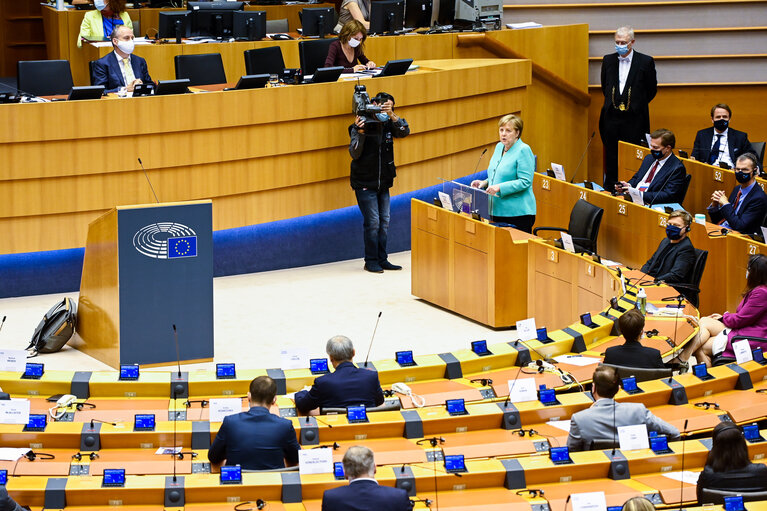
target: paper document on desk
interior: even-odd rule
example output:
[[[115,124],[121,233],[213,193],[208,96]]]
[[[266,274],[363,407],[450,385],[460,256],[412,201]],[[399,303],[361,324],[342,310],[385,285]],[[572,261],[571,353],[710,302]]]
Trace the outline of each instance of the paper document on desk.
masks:
[[[506,24],[506,27],[510,29],[516,29],[537,28],[542,27],[542,24],[532,21],[527,22],[513,23]]]
[[[642,194],[637,189],[632,187],[628,187],[628,192],[631,198],[633,203],[643,206],[644,206],[644,202],[642,196]]]
[[[685,471],[683,472],[670,472],[661,474],[665,477],[678,481],[693,485],[696,485],[699,477],[699,472]]]
[[[577,355],[561,355],[553,358],[558,362],[583,367],[591,365],[598,364],[602,359],[594,357],[581,356]]]
[[[570,420],[549,420],[546,424],[569,433],[571,424]]]
[[[622,263],[615,261],[603,258],[601,260],[601,264],[605,266],[612,267],[617,267],[622,265]]]
[[[607,509],[605,493],[603,492],[588,492],[586,493],[575,493],[571,494],[572,508],[573,511],[604,511]]]
[[[15,461],[22,457],[22,456],[30,451],[29,447],[25,448],[9,448],[0,448],[0,461]]]

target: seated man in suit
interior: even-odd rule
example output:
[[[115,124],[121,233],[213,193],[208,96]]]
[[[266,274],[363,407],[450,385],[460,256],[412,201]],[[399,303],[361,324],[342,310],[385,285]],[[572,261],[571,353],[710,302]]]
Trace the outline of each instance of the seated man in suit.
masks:
[[[323,495],[321,511],[360,511],[364,510],[379,511],[411,511],[412,505],[405,490],[387,486],[380,486],[374,478],[376,471],[373,451],[363,446],[353,446],[348,449],[343,458],[344,475],[349,481],[348,485],[326,490]]]
[[[625,339],[625,344],[607,348],[604,358],[603,363],[614,365],[638,368],[665,368],[659,350],[641,345],[641,337],[645,322],[645,317],[637,308],[629,310],[618,318],[618,329]]]
[[[616,191],[626,194],[630,188],[636,189],[640,194],[644,203],[650,205],[655,204],[682,203],[684,198],[686,170],[683,164],[672,152],[675,145],[675,135],[668,129],[657,129],[651,135],[651,154],[645,157],[639,169],[629,182],[621,181],[615,185]]]
[[[340,407],[357,406],[361,405],[372,407],[383,404],[384,398],[378,377],[377,372],[355,367],[352,361],[355,354],[352,342],[348,337],[338,335],[328,340],[326,346],[326,351],[334,368],[334,372],[317,377],[311,389],[297,392],[295,396],[296,407],[301,412],[306,413],[316,408]]]
[[[678,210],[670,213],[666,227],[666,237],[660,243],[659,247],[647,262],[642,266],[641,271],[658,281],[662,281],[668,284],[689,282],[695,261],[696,253],[688,234],[691,228],[692,218],[690,214],[682,210]]]
[[[706,128],[697,132],[692,153],[691,159],[717,166],[724,162],[728,168],[733,168],[738,156],[753,151],[746,133],[730,128],[729,124],[732,114],[730,107],[726,104],[721,103],[711,107],[711,116],[713,127]]]
[[[767,196],[756,181],[758,165],[757,159],[753,153],[745,153],[737,158],[735,169],[735,177],[739,184],[733,190],[728,199],[723,190],[717,190],[712,195],[712,202],[707,209],[712,222],[717,223],[725,228],[734,230],[744,234],[761,233],[761,229],[767,210]]]
[[[104,85],[106,93],[116,92],[124,86],[127,92],[133,92],[136,85],[152,81],[148,71],[146,60],[136,55],[132,55],[134,48],[134,37],[132,29],[124,25],[117,25],[112,32],[111,39],[114,48],[113,52],[93,62],[93,85]]]
[[[223,422],[208,452],[209,461],[216,466],[224,461],[229,465],[240,465],[243,469],[260,470],[284,468],[287,464],[295,466],[298,462],[298,452],[301,448],[297,441],[296,433],[291,421],[270,413],[270,407],[275,404],[277,387],[273,379],[267,376],[259,376],[251,382],[248,394],[250,410],[225,417]]]
[[[590,450],[596,441],[617,443],[618,434],[617,428],[623,426],[645,424],[649,432],[654,431],[668,436],[671,441],[680,438],[678,429],[655,416],[641,403],[624,402],[619,404],[613,398],[619,389],[619,382],[616,370],[609,366],[598,366],[593,373],[592,395],[595,401],[590,408],[583,410],[572,415],[567,445],[571,451]]]

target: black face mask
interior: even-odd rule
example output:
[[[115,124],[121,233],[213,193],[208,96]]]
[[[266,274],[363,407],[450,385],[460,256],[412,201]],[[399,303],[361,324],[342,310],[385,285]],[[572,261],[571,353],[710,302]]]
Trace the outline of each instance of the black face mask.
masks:
[[[743,172],[735,170],[735,177],[737,182],[741,184],[747,183],[751,178],[752,174],[749,172]]]
[[[714,126],[716,130],[721,132],[722,131],[726,130],[728,126],[728,120],[724,119],[718,119],[714,121]]]
[[[663,154],[662,150],[651,150],[651,154],[655,160],[659,160],[663,158]]]

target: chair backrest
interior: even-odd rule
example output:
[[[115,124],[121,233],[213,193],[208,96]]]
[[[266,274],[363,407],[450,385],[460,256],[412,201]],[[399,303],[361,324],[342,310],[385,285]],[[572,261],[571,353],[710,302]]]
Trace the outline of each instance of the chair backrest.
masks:
[[[267,18],[266,25],[266,31],[268,34],[279,33],[287,33],[289,30],[289,23],[287,18],[281,18],[283,19],[268,20]],[[300,10],[299,13],[300,16]]]
[[[216,84],[221,84],[226,83],[226,77],[220,52],[210,54],[188,55],[176,55],[174,59],[176,79],[190,79],[190,86]]]
[[[67,94],[71,91],[73,84],[71,69],[68,60],[41,60],[37,61],[18,61],[17,66],[17,88],[23,92],[39,96],[45,96]]]
[[[672,372],[672,368],[638,368],[609,364],[601,364],[603,365],[615,368],[619,378],[625,378],[631,376],[635,376],[638,383],[639,382],[653,380],[671,376]]]
[[[266,74],[276,74],[281,75],[285,67],[284,60],[280,46],[271,46],[269,47],[246,50],[244,54],[247,75]]]
[[[95,65],[95,61],[89,61],[89,74],[90,84],[91,86],[95,85],[94,69]]]
[[[336,39],[331,38],[329,39],[322,39],[307,41],[301,41],[298,43],[299,47],[299,53],[301,66],[303,74],[308,75],[313,75],[317,68],[323,67],[328,54],[330,44]]]
[[[748,491],[726,490],[721,490],[708,488],[700,488],[700,503],[723,504],[725,496],[742,496],[744,501],[748,502],[759,501],[767,499],[767,491]]]
[[[760,165],[760,169],[764,170],[765,143],[764,141],[760,142],[751,142],[751,145],[756,155]]]
[[[272,469],[265,469],[261,470],[251,469],[242,469],[241,472],[246,473],[256,473],[279,472],[294,472],[299,470],[299,466],[298,465],[294,466]]]
[[[692,178],[692,174],[686,174],[682,192],[681,195],[680,203],[683,203],[687,193]]]
[[[699,287],[705,267],[707,261],[708,251],[699,249],[695,249],[696,255],[695,260],[691,274],[689,284],[699,289]],[[697,309],[699,302],[699,293],[692,290],[685,290],[685,295]]]
[[[371,413],[371,412],[388,411],[396,411],[401,409],[401,403],[398,401],[392,401],[390,402],[385,402],[379,406],[373,407],[366,407],[366,412]],[[347,412],[346,408],[338,407],[330,407],[326,408],[320,408],[320,415],[337,414],[346,414]]]
[[[592,440],[589,444],[589,450],[603,450],[615,448],[619,447],[619,442],[612,440]]]
[[[590,240],[589,244],[583,241],[579,242],[584,245],[584,247],[592,252],[596,252],[598,234],[604,210],[580,198],[574,206],[571,213],[568,229],[568,231],[573,237],[582,238]]]

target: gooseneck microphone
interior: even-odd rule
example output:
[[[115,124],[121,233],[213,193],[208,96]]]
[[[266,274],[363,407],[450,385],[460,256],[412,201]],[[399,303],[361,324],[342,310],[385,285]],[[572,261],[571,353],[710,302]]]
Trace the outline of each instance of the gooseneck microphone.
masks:
[[[6,320],[6,317],[8,316],[4,316],[3,315],[2,322],[0,322],[0,331],[2,331],[2,329]]]
[[[485,148],[484,148],[475,166],[474,172],[472,173],[476,173],[479,165],[484,155],[487,151],[489,149]]]
[[[145,169],[144,168],[141,158],[137,158],[140,165],[147,181],[153,194],[156,201],[159,205],[160,202],[156,194],[152,184]]]
[[[369,357],[372,347],[375,336],[382,312],[383,311],[379,311],[379,312],[371,339],[368,351],[365,359],[364,366],[365,367],[367,367]]]
[[[325,425],[330,429],[334,428],[332,427],[334,426],[324,421],[319,419],[318,416],[314,416],[315,420],[320,424]],[[310,417],[311,416],[307,415],[305,421],[306,424],[310,424]]]
[[[90,419],[90,427],[92,428],[94,427],[94,423],[97,422],[107,424],[114,426],[118,425],[114,422],[106,421],[98,419],[92,419],[94,418]]]
[[[664,181],[659,190],[661,191],[664,190],[669,180],[673,175],[673,173],[670,173]],[[652,206],[655,202],[657,198],[657,193],[659,192],[653,192],[656,194],[647,206],[648,208],[652,208]],[[648,185],[648,189],[649,191],[649,187]]]
[[[569,181],[569,183],[573,183],[580,167],[589,148],[591,143],[595,137],[596,131],[593,131],[589,139],[580,159],[579,164],[578,164],[572,177]]]
[[[684,480],[684,475],[685,453],[685,438],[688,426],[688,419],[685,419],[683,430],[682,434],[680,435],[682,442],[681,465],[681,471],[682,475],[680,478],[680,501],[679,510],[681,511],[683,506],[684,498],[683,500]]]
[[[179,348],[177,328],[175,324],[172,325],[173,330],[177,359],[177,377],[180,379],[182,376],[180,365],[180,352]]]

